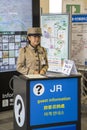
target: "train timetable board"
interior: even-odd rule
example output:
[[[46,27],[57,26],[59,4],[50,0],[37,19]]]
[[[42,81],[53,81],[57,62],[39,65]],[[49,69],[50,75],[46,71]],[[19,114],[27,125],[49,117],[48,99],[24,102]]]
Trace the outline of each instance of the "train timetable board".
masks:
[[[85,63],[87,60],[87,14],[73,14],[72,17],[72,48],[71,55],[71,59],[75,61],[76,64],[81,65],[85,65]]]
[[[68,59],[69,57],[69,14],[42,14],[41,16],[41,20],[40,22],[42,30],[42,35],[41,42],[42,46],[43,46],[47,49],[48,59],[49,68],[48,71],[61,72],[61,70],[64,59]]]

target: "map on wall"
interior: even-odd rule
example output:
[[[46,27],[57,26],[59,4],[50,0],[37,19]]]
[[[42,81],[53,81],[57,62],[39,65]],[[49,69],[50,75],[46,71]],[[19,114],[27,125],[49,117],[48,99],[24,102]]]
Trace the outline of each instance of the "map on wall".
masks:
[[[19,54],[19,49],[22,47],[26,46],[27,36],[26,38],[27,33],[27,29],[30,27],[32,27],[32,0],[0,0],[0,72],[11,71],[15,71],[16,69],[17,58]]]
[[[32,10],[32,2],[29,2],[32,0],[0,0],[0,29],[1,33],[3,31],[26,31],[28,27],[32,25],[32,12],[31,14]]]
[[[45,14],[47,15],[42,15],[41,17],[41,21],[42,35],[41,42],[42,46],[43,46],[47,49],[48,59],[49,68],[48,70],[50,71],[61,72],[62,66],[64,59],[68,59],[69,53],[69,26],[69,15],[65,14],[47,14],[49,15]]]
[[[77,15],[72,15],[72,48],[71,55],[71,59],[74,60],[77,65],[85,65],[85,61],[87,61],[87,14],[75,14]]]

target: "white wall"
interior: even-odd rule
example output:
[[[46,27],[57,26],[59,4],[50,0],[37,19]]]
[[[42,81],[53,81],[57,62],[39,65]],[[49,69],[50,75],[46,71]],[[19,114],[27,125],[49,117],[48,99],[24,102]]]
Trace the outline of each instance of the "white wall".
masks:
[[[62,0],[49,0],[49,13],[61,13],[62,11]]]

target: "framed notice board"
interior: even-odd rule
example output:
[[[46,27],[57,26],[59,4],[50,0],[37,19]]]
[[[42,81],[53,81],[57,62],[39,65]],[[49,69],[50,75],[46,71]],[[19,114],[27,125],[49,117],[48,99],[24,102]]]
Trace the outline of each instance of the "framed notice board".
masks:
[[[40,23],[42,30],[42,35],[41,42],[42,46],[43,46],[47,49],[48,59],[49,67],[48,71],[61,72],[61,70],[64,59],[68,59],[69,57],[69,14],[42,14],[41,16]]]
[[[72,17],[72,45],[71,49],[72,47],[71,55],[71,59],[74,60],[77,65],[84,65],[82,66],[86,65],[85,62],[87,62],[87,14],[73,14]]]
[[[15,0],[11,2],[10,0],[1,0],[0,3],[0,72],[13,71],[17,70],[16,69],[16,66],[17,58],[19,54],[19,48],[22,47],[26,46],[26,42],[27,40],[26,36],[28,28],[34,26],[39,26],[39,12],[40,14],[39,7],[39,0],[37,0],[37,4],[34,0],[25,0],[17,1]],[[5,8],[5,3],[6,5],[7,8]]]

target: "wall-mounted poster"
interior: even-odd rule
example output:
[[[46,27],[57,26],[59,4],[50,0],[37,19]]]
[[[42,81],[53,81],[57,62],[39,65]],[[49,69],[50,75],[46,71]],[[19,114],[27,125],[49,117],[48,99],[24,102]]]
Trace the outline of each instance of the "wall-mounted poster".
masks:
[[[77,65],[86,65],[85,62],[87,62],[87,14],[73,14],[72,17],[72,48],[71,55],[71,59],[74,60]]]
[[[26,44],[26,32],[28,28],[32,26],[32,0],[23,0],[19,1],[13,0],[15,1],[9,0],[1,0],[0,3],[0,51],[2,51],[1,55],[0,56],[0,72],[7,71],[14,71],[16,68],[16,62],[18,55],[18,51],[21,46],[25,46]],[[24,41],[23,39],[24,37]]]
[[[22,1],[18,0],[19,1],[15,0],[11,1],[13,0],[0,0],[0,29],[1,33],[3,31],[26,31],[29,26],[32,26],[32,0],[20,0]]]
[[[16,69],[16,65],[19,49],[20,47],[24,47],[26,44],[26,34],[29,27],[35,26],[37,25],[38,27],[38,23],[37,22],[39,18],[39,0],[37,0],[37,4],[35,1],[36,0],[0,0],[0,52],[0,72],[13,71],[17,70]],[[34,21],[35,17],[37,17],[36,22],[35,19]],[[35,9],[38,8],[37,10]],[[33,22],[35,21],[36,23]]]
[[[43,46],[47,49],[48,59],[49,67],[48,71],[61,72],[62,67],[64,59],[68,59],[69,57],[69,15],[67,14],[45,14],[41,15],[41,21],[42,35],[41,42],[42,46]]]

